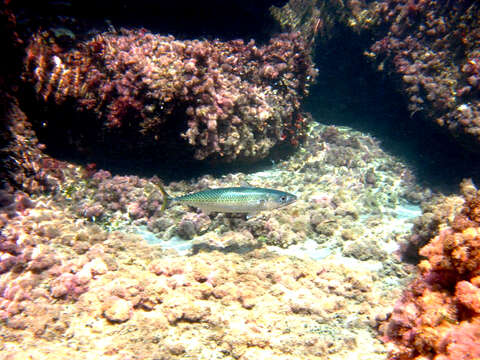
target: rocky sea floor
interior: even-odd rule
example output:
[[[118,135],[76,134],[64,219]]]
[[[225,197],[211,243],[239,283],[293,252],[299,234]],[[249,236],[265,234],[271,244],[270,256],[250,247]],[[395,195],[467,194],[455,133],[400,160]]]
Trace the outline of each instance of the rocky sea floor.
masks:
[[[159,211],[162,201],[157,178],[146,179],[135,176],[113,176],[102,169],[92,174],[70,164],[65,169],[66,182],[56,194],[32,199],[24,211],[16,217],[1,216],[2,233],[14,247],[2,261],[8,263],[0,275],[0,359],[272,359],[385,359],[388,350],[378,337],[376,326],[384,320],[413,274],[414,268],[401,262],[397,253],[398,243],[410,237],[413,219],[421,214],[420,203],[434,197],[430,190],[417,184],[411,169],[399,160],[383,151],[380,143],[370,136],[349,129],[316,124],[311,127],[306,143],[290,158],[256,173],[233,173],[217,178],[207,175],[195,180],[165,184],[168,192],[173,196],[208,188],[246,185],[275,188],[295,193],[299,200],[290,206],[248,218],[238,215],[206,214],[175,204],[162,215]]]

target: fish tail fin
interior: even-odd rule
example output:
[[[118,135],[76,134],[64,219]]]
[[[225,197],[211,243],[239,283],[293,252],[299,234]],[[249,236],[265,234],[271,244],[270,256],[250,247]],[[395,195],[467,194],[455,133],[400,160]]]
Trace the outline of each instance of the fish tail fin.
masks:
[[[161,181],[160,183],[159,181],[158,186],[159,188],[163,198],[163,201],[162,206],[160,212],[163,213],[169,205],[171,198],[166,191]]]

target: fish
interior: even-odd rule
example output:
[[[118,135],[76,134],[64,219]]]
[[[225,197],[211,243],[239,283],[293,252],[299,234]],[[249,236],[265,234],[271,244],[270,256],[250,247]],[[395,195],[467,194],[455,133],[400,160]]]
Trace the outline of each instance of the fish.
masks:
[[[208,215],[212,212],[233,213],[245,213],[250,217],[261,211],[274,209],[286,206],[296,201],[297,197],[293,194],[279,190],[256,187],[230,187],[209,189],[177,197],[170,197],[162,185],[158,184],[163,197],[162,212],[167,208],[169,204],[176,202],[184,205],[196,207],[200,209]]]

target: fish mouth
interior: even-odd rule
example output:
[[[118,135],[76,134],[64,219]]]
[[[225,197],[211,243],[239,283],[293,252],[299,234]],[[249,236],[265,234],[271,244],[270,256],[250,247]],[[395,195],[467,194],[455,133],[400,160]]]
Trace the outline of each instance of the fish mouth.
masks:
[[[297,201],[297,197],[294,195],[293,195],[288,199],[287,200],[286,205],[288,205]]]

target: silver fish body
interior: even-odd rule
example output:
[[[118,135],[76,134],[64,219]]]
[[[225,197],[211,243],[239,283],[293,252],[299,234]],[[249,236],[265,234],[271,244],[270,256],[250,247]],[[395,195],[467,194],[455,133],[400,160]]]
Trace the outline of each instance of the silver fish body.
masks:
[[[169,199],[169,202],[177,202],[182,204],[199,208],[207,214],[211,212],[240,213],[254,214],[264,210],[270,210],[282,207],[292,203],[297,200],[296,196],[290,193],[272,189],[252,187],[231,187],[229,188],[223,188],[211,189]]]

